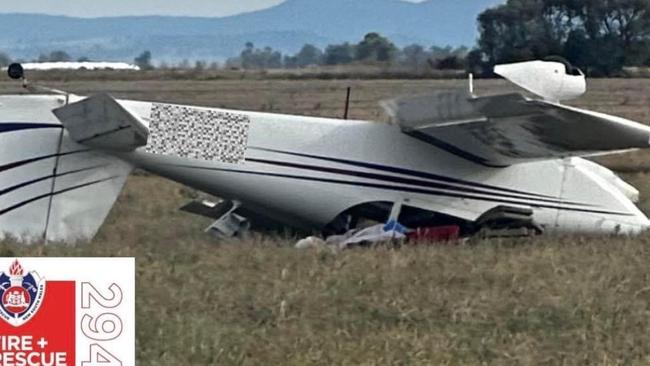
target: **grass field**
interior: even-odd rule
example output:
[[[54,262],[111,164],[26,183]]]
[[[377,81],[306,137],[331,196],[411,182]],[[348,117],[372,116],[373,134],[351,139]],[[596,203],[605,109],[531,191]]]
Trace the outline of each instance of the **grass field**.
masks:
[[[254,237],[243,241],[218,242],[202,233],[208,221],[177,212],[177,208],[197,194],[192,190],[148,175],[133,175],[98,237],[92,243],[75,247],[60,245],[23,247],[10,243],[0,244],[2,256],[135,256],[137,260],[137,356],[139,365],[390,365],[480,365],[650,365],[650,235],[638,238],[549,237],[517,241],[486,241],[451,247],[356,250],[336,253],[328,250],[292,250],[293,238]],[[87,95],[104,90],[118,97],[320,116],[342,116],[346,86],[353,86],[352,118],[386,121],[376,102],[395,96],[463,86],[463,81],[330,81],[234,80],[214,81],[89,80],[48,83],[52,86]],[[588,95],[574,104],[650,123],[650,80],[615,80],[593,80]],[[641,208],[650,213],[650,152],[639,152],[600,159],[642,191]],[[478,81],[479,94],[511,90],[503,81]],[[0,82],[0,94],[20,91],[13,83]]]

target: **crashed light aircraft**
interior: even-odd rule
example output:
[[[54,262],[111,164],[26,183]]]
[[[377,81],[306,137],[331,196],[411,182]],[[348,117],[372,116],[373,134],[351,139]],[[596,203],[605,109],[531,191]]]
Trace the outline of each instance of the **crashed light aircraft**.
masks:
[[[217,204],[191,202],[183,209],[216,219],[210,229],[233,236],[249,228],[277,225],[308,231],[342,233],[368,220],[383,222],[394,219],[409,228],[457,225],[465,236],[486,230],[576,233],[637,234],[649,227],[649,220],[635,205],[640,193],[609,170],[583,157],[649,147],[650,128],[637,122],[560,104],[586,92],[585,74],[567,63],[555,61],[533,61],[497,66],[495,72],[537,96],[533,99],[518,93],[477,97],[467,90],[438,91],[429,95],[399,99],[384,103],[393,124],[263,113],[116,99],[105,94],[86,97],[69,94],[0,96],[0,232],[25,240],[72,241],[92,239],[104,221],[131,171],[136,167],[224,199]],[[10,77],[25,79],[20,64],[9,68]]]

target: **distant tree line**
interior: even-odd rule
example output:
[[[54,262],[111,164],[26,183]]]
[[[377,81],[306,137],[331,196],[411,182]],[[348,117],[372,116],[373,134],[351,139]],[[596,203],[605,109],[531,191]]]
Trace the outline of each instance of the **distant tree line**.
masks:
[[[208,62],[200,60],[192,62],[185,60],[173,66],[163,61],[155,66],[152,53],[148,50],[144,51],[133,59],[133,63],[144,70],[176,68],[181,69],[193,69],[199,71],[208,69],[215,70],[223,67],[261,70],[270,69],[293,69],[320,66],[350,65],[354,64],[361,65],[401,66],[410,70],[419,71],[428,69],[451,70],[461,70],[465,68],[465,59],[469,51],[467,47],[440,47],[434,46],[427,48],[417,44],[413,44],[400,49],[393,44],[390,40],[376,33],[369,33],[357,44],[345,43],[326,46],[324,50],[311,44],[305,44],[296,54],[286,55],[270,47],[258,48],[251,42],[247,43],[239,56],[229,59],[222,65],[216,62]],[[42,54],[33,62],[50,62],[91,61],[86,57],[80,57],[76,59],[63,50],[56,50],[49,53]],[[11,63],[13,59],[6,53],[0,51],[0,67],[6,66]],[[24,60],[13,60],[20,62]]]
[[[68,62],[73,61],[73,58],[66,52],[62,50],[57,50],[53,51],[48,54],[42,54],[38,57],[37,61],[40,62]]]
[[[74,61],[74,58],[72,57],[66,52],[62,50],[56,50],[46,54],[40,54],[38,58],[33,61],[36,62],[67,62]],[[22,60],[14,60],[5,52],[0,52],[0,67],[7,67],[10,63],[15,61],[22,62]],[[75,60],[79,62],[90,61],[87,57],[80,57]]]
[[[269,47],[258,48],[251,42],[247,43],[238,57],[229,59],[225,64],[230,67],[240,67],[246,69],[254,69],[301,68],[315,66],[329,66],[357,64],[362,65],[397,65],[419,70],[427,68],[442,69],[465,69],[465,58],[469,50],[465,47],[454,48],[450,46],[444,48],[435,46],[428,48],[417,44],[413,44],[400,49],[386,37],[374,32],[368,34],[358,43],[354,44],[348,43],[329,45],[323,49],[311,44],[305,44],[295,55],[284,55],[280,52]]]
[[[540,59],[552,55],[562,56],[588,73],[595,76],[616,75],[626,66],[650,66],[650,0],[508,0],[506,4],[486,10],[478,18],[480,34],[477,48],[470,53],[467,60],[469,68],[477,72],[487,72],[495,64],[534,59]]]
[[[369,33],[357,43],[332,44],[322,49],[312,44],[305,44],[296,54],[285,54],[270,47],[257,48],[252,42],[247,43],[239,55],[227,60],[225,66],[231,68],[253,69],[302,68],[318,66],[363,65],[397,66],[416,72],[433,69],[440,70],[467,70],[479,75],[490,75],[495,64],[546,58],[550,56],[561,56],[582,69],[591,76],[618,76],[625,66],[650,66],[650,0],[508,0],[505,4],[490,8],[481,13],[478,18],[479,38],[474,48],[425,46],[414,44],[399,48],[389,39],[378,33]],[[204,61],[183,61],[178,68],[202,70],[208,68],[215,69],[222,66],[214,62],[210,64]],[[39,56],[38,61],[71,61],[72,57],[64,51],[58,50]],[[134,58],[134,63],[144,70],[154,69],[151,52],[146,51]],[[5,66],[11,62],[11,57],[5,53],[0,52],[0,66]],[[167,68],[163,62],[159,67]]]

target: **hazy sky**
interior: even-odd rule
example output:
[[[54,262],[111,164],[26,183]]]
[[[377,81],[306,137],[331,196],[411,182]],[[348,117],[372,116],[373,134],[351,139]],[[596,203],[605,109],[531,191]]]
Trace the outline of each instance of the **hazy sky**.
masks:
[[[5,13],[19,12],[24,13],[40,13],[86,17],[118,16],[129,15],[167,15],[190,16],[224,16],[271,7],[283,2],[285,0],[20,0],[18,1],[4,1],[0,8],[0,12]],[[402,1],[419,2],[423,0],[404,0]]]

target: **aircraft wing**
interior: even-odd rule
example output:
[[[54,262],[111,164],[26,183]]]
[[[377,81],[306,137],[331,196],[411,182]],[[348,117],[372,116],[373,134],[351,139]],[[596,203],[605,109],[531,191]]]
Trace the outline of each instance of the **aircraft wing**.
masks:
[[[425,141],[456,155],[484,165],[501,167],[531,161],[604,154],[639,148],[650,148],[650,127],[621,118],[562,105],[548,101],[529,99],[518,93],[475,98],[462,91],[444,91],[432,95],[394,100],[383,104],[387,111],[406,134]]]

